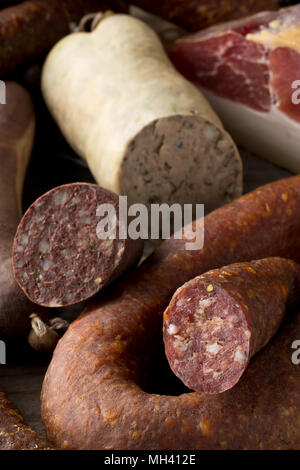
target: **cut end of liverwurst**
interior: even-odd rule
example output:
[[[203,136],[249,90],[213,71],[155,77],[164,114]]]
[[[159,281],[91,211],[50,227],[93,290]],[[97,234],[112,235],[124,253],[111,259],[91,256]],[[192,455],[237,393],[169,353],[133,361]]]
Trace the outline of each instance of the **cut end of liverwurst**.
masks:
[[[211,394],[221,393],[233,387],[238,381],[245,370],[249,361],[250,339],[251,335],[242,308],[227,292],[222,289],[204,282],[198,282],[197,278],[180,290],[179,295],[175,295],[165,315],[164,328],[164,337],[166,353],[172,370],[183,382],[189,388],[196,391]]]
[[[154,203],[204,204],[206,213],[231,201],[241,195],[242,189],[242,169],[241,160],[233,142],[227,133],[210,122],[196,115],[183,116],[177,115],[158,119],[145,127],[129,142],[122,162],[120,174],[120,184],[121,194],[127,194],[130,203],[139,202],[149,206]]]

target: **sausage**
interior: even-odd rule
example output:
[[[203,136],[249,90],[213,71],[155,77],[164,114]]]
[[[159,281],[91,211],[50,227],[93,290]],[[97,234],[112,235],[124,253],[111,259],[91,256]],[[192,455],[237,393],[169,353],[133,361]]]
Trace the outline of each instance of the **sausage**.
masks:
[[[0,9],[6,8],[6,7],[17,4],[17,3],[21,3],[21,1],[15,0],[0,0]]]
[[[264,10],[273,10],[278,8],[277,3],[273,0],[182,0],[164,0],[157,2],[150,0],[131,0],[127,3],[132,3],[167,20],[175,23],[189,31],[195,31],[220,22],[238,18],[245,16],[249,14]]]
[[[144,203],[149,209],[152,203],[185,204],[203,203],[208,211],[220,206],[240,195],[242,190],[242,174],[241,161],[235,145],[210,107],[199,91],[176,71],[169,60],[156,34],[143,22],[128,15],[117,14],[104,17],[92,32],[72,34],[57,43],[46,59],[42,73],[42,92],[49,109],[69,143],[80,156],[85,159],[99,185],[116,193],[128,195],[128,204]],[[82,95],[83,85],[86,91]]]
[[[46,438],[38,434],[26,424],[18,409],[10,402],[5,394],[0,390],[0,450],[48,450],[53,449],[52,445],[48,442]]]
[[[1,105],[0,122],[0,158],[1,162],[0,183],[0,231],[1,235],[0,252],[1,267],[0,272],[0,339],[16,339],[22,337],[30,327],[29,315],[37,310],[23,293],[15,281],[13,274],[11,254],[13,240],[21,213],[22,186],[33,143],[35,124],[35,119],[33,107],[30,97],[26,90],[16,83],[12,82],[6,82],[6,105]]]
[[[83,301],[95,294],[139,260],[143,250],[143,243],[141,239],[133,240],[127,236],[126,221],[119,218],[119,201],[118,196],[94,184],[84,183],[71,183],[51,190],[36,200],[29,208],[22,219],[16,233],[13,246],[13,264],[16,281],[31,301],[42,306],[55,307],[71,305]],[[100,215],[105,216],[104,223],[100,226]],[[125,233],[123,238],[118,229],[123,229]],[[110,206],[112,210],[107,214],[106,206]],[[101,213],[96,212],[102,207],[106,210]]]
[[[300,19],[300,7],[299,2],[297,5],[277,11],[266,11],[238,20],[227,22],[185,37],[177,38],[169,55],[179,72],[198,86],[220,117],[225,127],[237,143],[245,149],[278,165],[298,174],[300,170],[299,154],[300,134],[299,82],[300,64],[300,43],[299,39]]]
[[[18,66],[33,62],[37,58],[48,51],[59,39],[71,32],[71,28],[77,22],[87,13],[100,9],[115,8],[117,11],[121,6],[123,1],[115,0],[53,0],[49,1],[45,0],[33,0],[21,2],[17,5],[6,8],[0,12],[0,36],[1,40],[0,61],[0,74],[3,75],[13,70]]]
[[[130,8],[130,14],[135,17],[143,21],[155,31],[159,37],[162,43],[165,50],[168,54],[172,51],[175,41],[182,37],[186,36],[187,34],[186,30],[171,22],[163,19],[162,18],[147,12],[139,8],[132,5]]]
[[[300,314],[295,318],[253,361],[236,387],[222,394],[207,396],[197,392],[175,396],[150,393],[148,381],[151,368],[157,369],[164,357],[155,355],[162,344],[162,314],[175,290],[186,281],[208,270],[233,263],[274,256],[281,256],[300,261],[300,175],[263,186],[206,216],[204,220],[204,248],[197,250],[185,250],[185,238],[166,240],[146,262],[107,292],[105,296],[89,305],[81,317],[73,323],[58,344],[46,374],[42,389],[42,415],[48,437],[59,447],[73,449],[263,449],[293,449],[299,447],[300,429],[300,369],[291,362],[291,342],[300,336]],[[193,223],[188,229],[199,228],[201,220]]]
[[[101,325],[100,321],[87,321],[84,326],[93,328],[93,334],[79,340],[80,328],[73,332],[73,342],[70,337],[64,339],[70,348],[66,359],[70,368],[62,368],[65,374],[70,371],[71,355],[75,356],[76,372],[80,364],[79,354],[73,350],[74,342],[80,346],[84,357],[88,357],[88,347],[84,348],[84,340],[91,340],[90,355],[97,343],[97,349],[92,354],[101,351],[100,358],[94,360],[95,371],[90,366],[85,376],[88,387],[84,388],[84,377],[80,376],[80,384],[76,383],[77,373],[73,374],[70,380],[58,380],[57,384],[70,386],[69,394],[57,389],[56,396],[47,402],[50,410],[44,408],[44,416],[49,416],[54,406],[56,410],[51,421],[52,431],[48,431],[63,448],[93,449],[178,450],[293,450],[299,449],[299,420],[300,400],[299,395],[300,367],[292,362],[293,351],[292,345],[300,336],[300,313],[289,324],[284,327],[265,349],[254,358],[241,380],[234,388],[218,395],[207,395],[196,392],[183,394],[179,396],[170,396],[146,393],[139,384],[139,379],[143,373],[143,365],[136,357],[132,358],[131,354],[117,353],[115,350],[124,348],[124,342],[111,339],[107,345],[99,332],[96,334],[96,327]],[[67,397],[72,400],[74,406],[76,399],[82,406],[75,411],[67,401]],[[67,353],[59,342],[57,353]],[[57,409],[58,402],[64,405],[64,409]],[[55,424],[55,419],[63,419],[63,423]],[[106,352],[113,355],[105,360]],[[103,321],[109,321],[106,315]],[[63,366],[62,358],[59,365]],[[138,326],[133,333],[138,332]]]
[[[247,367],[251,357],[261,350],[274,335],[282,323],[287,307],[296,303],[299,296],[300,266],[295,262],[281,258],[267,258],[260,260],[234,264],[210,271],[189,281],[177,290],[164,314],[164,336],[165,352],[172,370],[191,390],[211,394],[221,393],[233,387],[240,379]]]

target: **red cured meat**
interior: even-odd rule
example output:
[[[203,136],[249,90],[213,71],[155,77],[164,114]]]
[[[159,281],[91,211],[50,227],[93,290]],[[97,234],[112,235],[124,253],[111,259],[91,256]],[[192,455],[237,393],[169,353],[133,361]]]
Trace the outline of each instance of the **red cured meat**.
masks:
[[[283,112],[293,119],[300,122],[300,106],[292,101],[291,96],[293,91],[291,85],[293,82],[300,79],[300,54],[293,50],[283,47],[281,48],[277,48],[270,52],[270,70],[272,71],[270,81],[270,86],[276,98],[277,107]]]
[[[196,83],[219,96],[245,105],[262,112],[269,112],[273,103],[281,111],[293,119],[300,122],[300,107],[293,103],[291,98],[293,90],[291,86],[292,82],[300,77],[300,55],[295,48],[268,46],[247,39],[247,34],[257,32],[262,29],[269,28],[269,23],[278,20],[280,24],[277,29],[281,30],[300,24],[300,4],[293,7],[282,9],[278,12],[264,12],[244,19],[226,23],[177,40],[170,55],[174,63],[181,73]]]

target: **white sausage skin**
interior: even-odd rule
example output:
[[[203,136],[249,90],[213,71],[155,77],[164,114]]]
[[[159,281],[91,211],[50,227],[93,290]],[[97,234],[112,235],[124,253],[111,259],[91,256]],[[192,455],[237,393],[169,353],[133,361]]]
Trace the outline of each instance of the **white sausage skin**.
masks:
[[[117,193],[128,194],[130,202],[142,202],[149,205],[151,201],[173,203],[205,203],[210,210],[240,195],[242,187],[241,176],[241,161],[235,146],[228,134],[224,130],[220,121],[200,92],[176,71],[165,53],[157,35],[143,22],[127,15],[113,15],[102,20],[93,33],[75,33],[63,39],[50,52],[43,68],[42,81],[43,94],[50,110],[70,144],[88,163],[93,174],[100,185]],[[193,131],[186,126],[186,121],[192,124]],[[165,168],[170,169],[170,176]]]

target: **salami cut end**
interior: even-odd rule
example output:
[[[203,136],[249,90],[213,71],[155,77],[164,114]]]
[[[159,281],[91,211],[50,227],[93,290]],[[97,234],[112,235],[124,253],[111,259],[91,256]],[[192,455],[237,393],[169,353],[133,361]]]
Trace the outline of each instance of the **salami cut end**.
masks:
[[[120,222],[118,218],[118,198],[115,194],[103,189],[96,185],[85,183],[74,183],[55,188],[42,196],[30,206],[20,223],[15,238],[13,248],[13,261],[15,277],[18,283],[30,300],[40,305],[51,307],[57,307],[70,305],[83,301],[95,294],[127,268],[140,258],[142,246],[141,240],[136,241],[121,239],[118,236]],[[111,209],[100,217],[97,211],[104,204],[108,205]],[[105,215],[108,224],[103,224],[103,231],[99,232],[99,224]],[[108,230],[115,228],[115,232],[108,236]]]
[[[205,282],[194,282],[186,287],[179,297],[174,299],[168,312],[165,324],[165,336],[168,343],[167,355],[172,358],[172,369],[189,388],[206,393],[219,393],[231,388],[233,384],[237,383],[247,366],[249,354],[251,333],[247,325],[243,310],[224,289]]]

